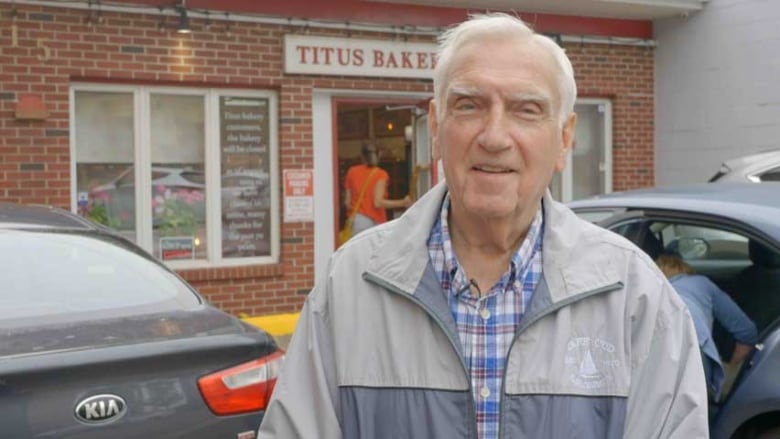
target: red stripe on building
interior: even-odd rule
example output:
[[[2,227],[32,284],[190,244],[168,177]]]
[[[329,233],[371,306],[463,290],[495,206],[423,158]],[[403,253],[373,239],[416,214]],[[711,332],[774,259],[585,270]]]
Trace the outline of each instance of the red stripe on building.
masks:
[[[334,0],[322,1],[300,0],[270,1],[244,0],[187,0],[187,9],[217,11],[241,14],[258,14],[301,19],[313,19],[404,26],[445,27],[464,20],[470,12],[484,12],[485,10],[387,3],[361,0]],[[526,13],[520,12],[520,16],[539,32],[575,35],[585,35],[648,39],[652,38],[652,22],[647,20],[636,20],[571,16],[547,14]],[[128,0],[123,3],[142,4],[157,7],[160,0]]]

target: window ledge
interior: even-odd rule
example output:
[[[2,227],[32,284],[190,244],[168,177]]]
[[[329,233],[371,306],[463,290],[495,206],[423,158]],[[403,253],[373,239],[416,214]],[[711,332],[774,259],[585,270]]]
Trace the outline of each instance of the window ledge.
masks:
[[[279,263],[274,264],[224,267],[204,268],[182,269],[175,270],[178,274],[188,282],[197,282],[213,280],[219,280],[261,278],[268,278],[281,276],[284,272],[283,265]]]

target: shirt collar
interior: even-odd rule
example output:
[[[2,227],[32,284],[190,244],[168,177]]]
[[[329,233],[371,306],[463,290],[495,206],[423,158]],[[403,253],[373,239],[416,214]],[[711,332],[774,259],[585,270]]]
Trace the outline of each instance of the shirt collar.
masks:
[[[431,238],[440,239],[440,243],[443,254],[443,268],[450,281],[450,292],[464,291],[470,282],[465,273],[459,266],[456,256],[452,248],[451,236],[449,230],[448,217],[451,204],[449,191],[443,201],[438,219],[431,234]],[[517,279],[518,274],[525,272],[532,260],[533,254],[537,247],[537,241],[541,241],[544,221],[543,209],[541,203],[524,239],[518,248],[512,255],[510,259],[509,269],[510,275],[506,280],[510,283]],[[485,288],[493,288],[492,284]]]

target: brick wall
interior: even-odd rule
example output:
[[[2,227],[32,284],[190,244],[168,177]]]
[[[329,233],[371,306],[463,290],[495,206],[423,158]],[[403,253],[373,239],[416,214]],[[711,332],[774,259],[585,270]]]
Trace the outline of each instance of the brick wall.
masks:
[[[167,17],[169,27],[161,32],[157,15],[103,12],[103,22],[92,26],[86,23],[87,11],[17,5],[15,21],[11,15],[11,5],[0,5],[0,201],[50,204],[70,208],[69,86],[73,81],[270,89],[279,92],[280,169],[313,168],[311,97],[312,88],[326,88],[432,92],[428,80],[287,76],[282,73],[282,37],[286,33],[303,31],[299,28],[236,22],[216,22],[206,31],[203,20],[191,20],[196,32],[182,37],[171,30],[174,18]],[[607,97],[613,100],[614,128],[614,189],[653,185],[653,50],[620,46],[567,44],[577,74],[581,97]],[[232,313],[256,315],[298,310],[313,283],[313,228],[311,223],[281,224],[280,264],[273,265],[185,270],[181,274],[216,305]],[[51,114],[45,121],[18,121],[13,117],[17,97],[24,92],[41,95]],[[346,36],[341,31],[310,29],[311,34]],[[383,38],[387,35],[352,32],[353,37]],[[426,41],[426,36],[409,39]]]
[[[654,50],[650,48],[622,46],[569,44],[565,48],[573,63],[577,77],[578,93],[579,97],[602,97],[612,100],[613,122],[613,189],[617,191],[654,185]]]

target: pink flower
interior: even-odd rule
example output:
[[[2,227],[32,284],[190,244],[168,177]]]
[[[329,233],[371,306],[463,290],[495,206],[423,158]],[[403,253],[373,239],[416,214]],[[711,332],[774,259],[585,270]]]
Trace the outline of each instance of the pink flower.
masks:
[[[192,191],[192,196],[194,201],[201,201],[205,200],[205,193],[201,192],[203,191],[196,190],[194,191]]]
[[[175,197],[183,201],[188,204],[193,204],[197,202],[205,200],[205,195],[201,191],[194,189],[181,189],[175,192]]]
[[[109,202],[111,198],[109,194],[104,191],[100,190],[94,190],[91,194],[92,198],[105,202]]]

